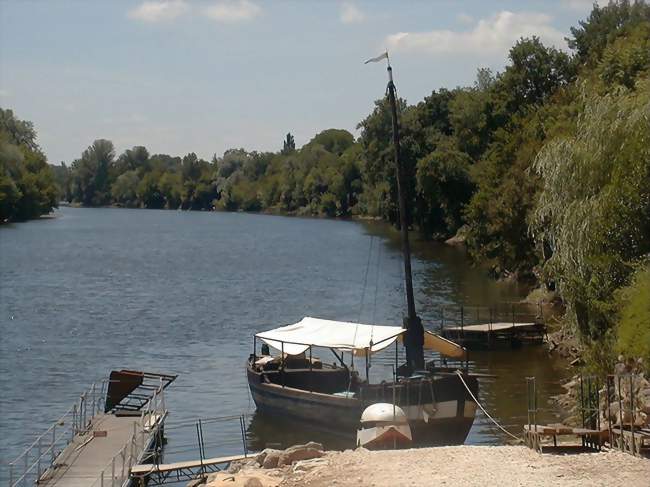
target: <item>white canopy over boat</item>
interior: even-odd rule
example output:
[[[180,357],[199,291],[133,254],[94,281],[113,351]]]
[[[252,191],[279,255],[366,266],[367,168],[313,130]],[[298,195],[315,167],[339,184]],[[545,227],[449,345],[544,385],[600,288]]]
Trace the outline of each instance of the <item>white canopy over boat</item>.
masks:
[[[397,326],[384,326],[335,321],[309,317],[305,317],[300,322],[255,334],[270,346],[289,355],[297,355],[303,353],[311,346],[331,348],[343,351],[354,351],[355,354],[364,355],[368,349],[371,353],[378,352],[395,342],[396,338],[407,330]]]

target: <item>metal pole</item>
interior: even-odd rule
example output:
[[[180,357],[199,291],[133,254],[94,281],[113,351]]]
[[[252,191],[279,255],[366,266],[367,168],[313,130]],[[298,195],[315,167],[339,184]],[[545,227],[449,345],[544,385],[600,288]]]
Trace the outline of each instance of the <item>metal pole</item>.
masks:
[[[77,407],[76,402],[73,406],[73,410],[72,415],[73,415],[72,424],[72,430],[71,439],[73,439],[75,434],[76,434],[77,414]]]
[[[465,306],[461,305],[461,333],[464,337],[464,307]]]
[[[23,481],[23,485],[26,485],[27,478],[28,464],[28,456],[29,458],[28,452],[25,453],[24,462],[24,466]]]
[[[310,373],[309,380],[309,391],[312,392],[313,388],[313,371],[312,352],[312,347],[310,344],[309,351]]]
[[[636,445],[635,446],[634,423],[634,395],[633,380],[633,376],[634,375],[630,374],[630,410],[631,416],[630,414],[631,440],[631,445],[632,455],[635,455]]]
[[[104,472],[103,470],[100,474],[100,487],[103,487],[104,485]]]
[[[111,464],[111,486],[114,487],[115,483],[115,457],[113,457]]]
[[[281,355],[282,377],[282,387],[285,387],[285,369],[284,350],[284,342],[281,342]]]
[[[38,449],[37,470],[37,480],[40,479],[41,475],[41,465],[42,447],[41,443],[42,439],[42,437],[38,437]]]
[[[55,424],[52,429],[52,439],[51,458],[51,463],[54,463],[55,457],[55,453],[56,433],[56,424]]]

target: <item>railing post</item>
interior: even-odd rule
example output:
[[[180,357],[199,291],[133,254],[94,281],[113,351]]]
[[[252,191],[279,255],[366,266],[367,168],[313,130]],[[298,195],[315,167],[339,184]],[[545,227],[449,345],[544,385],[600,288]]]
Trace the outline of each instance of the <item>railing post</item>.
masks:
[[[24,461],[24,471],[22,480],[23,484],[23,485],[27,485],[27,479],[28,463],[28,459],[29,455],[27,451],[25,454]]]
[[[96,402],[95,383],[93,383],[92,386],[91,390],[92,400],[92,405],[91,418],[95,416]]]
[[[73,406],[73,410],[72,415],[73,415],[72,422],[72,431],[71,438],[73,438],[76,433],[77,425],[77,406],[76,402]]]
[[[13,473],[14,465],[15,464],[11,463],[9,465],[9,487],[13,487],[14,486],[13,477]]]
[[[42,437],[38,437],[38,449],[37,470],[37,482],[40,478],[41,476],[41,466],[42,446]]]
[[[124,474],[126,459],[126,444],[121,451],[121,461],[122,459],[121,474],[120,483],[121,485],[124,481]]]
[[[55,458],[55,454],[56,434],[56,424],[55,424],[52,429],[52,436],[51,455],[51,463],[54,463]]]
[[[115,483],[115,456],[114,456],[111,463],[111,487],[114,487]]]
[[[100,474],[100,487],[104,487],[104,471],[102,470]]]

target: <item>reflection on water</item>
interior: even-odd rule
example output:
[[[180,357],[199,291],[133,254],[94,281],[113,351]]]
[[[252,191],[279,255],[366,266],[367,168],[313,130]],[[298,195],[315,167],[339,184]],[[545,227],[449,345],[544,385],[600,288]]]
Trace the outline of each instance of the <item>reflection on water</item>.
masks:
[[[58,218],[0,227],[0,334],[0,370],[3,392],[0,396],[0,470],[63,412],[90,383],[105,376],[112,367],[179,373],[166,398],[170,410],[167,459],[196,458],[194,419],[247,413],[252,422],[247,431],[254,445],[293,442],[292,435],[336,445],[336,441],[321,433],[311,433],[306,425],[281,424],[258,417],[248,391],[244,368],[254,333],[299,320],[306,315],[349,321],[401,324],[405,306],[398,234],[381,224],[224,213],[61,208]],[[469,265],[463,251],[443,245],[415,242],[413,262],[417,309],[428,328],[438,327],[440,305],[465,304],[483,305],[519,299],[527,290],[511,283],[494,283],[483,271]],[[564,364],[548,358],[542,347],[512,351],[471,354],[471,369],[498,376],[481,380],[481,399],[493,416],[518,433],[526,413],[524,377],[536,374],[541,405],[548,395],[560,392],[559,380],[568,374]],[[241,427],[236,421],[208,426],[212,455],[240,452]],[[504,439],[479,411],[468,443],[496,443]],[[377,359],[371,374],[390,377],[392,361]]]

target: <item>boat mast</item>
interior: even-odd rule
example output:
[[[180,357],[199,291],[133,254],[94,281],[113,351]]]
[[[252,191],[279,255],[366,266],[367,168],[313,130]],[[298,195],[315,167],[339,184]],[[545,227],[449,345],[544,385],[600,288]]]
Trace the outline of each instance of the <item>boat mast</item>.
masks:
[[[406,198],[407,187],[405,182],[403,166],[400,161],[400,142],[395,90],[395,86],[393,80],[392,69],[386,52],[388,64],[387,70],[389,79],[388,86],[388,95],[391,108],[395,165],[398,193],[401,235],[408,313],[403,324],[406,329],[405,342],[407,365],[409,373],[418,370],[424,370],[424,358],[423,354],[424,332],[421,320],[417,315],[415,308],[412,279],[411,259],[408,229]]]

